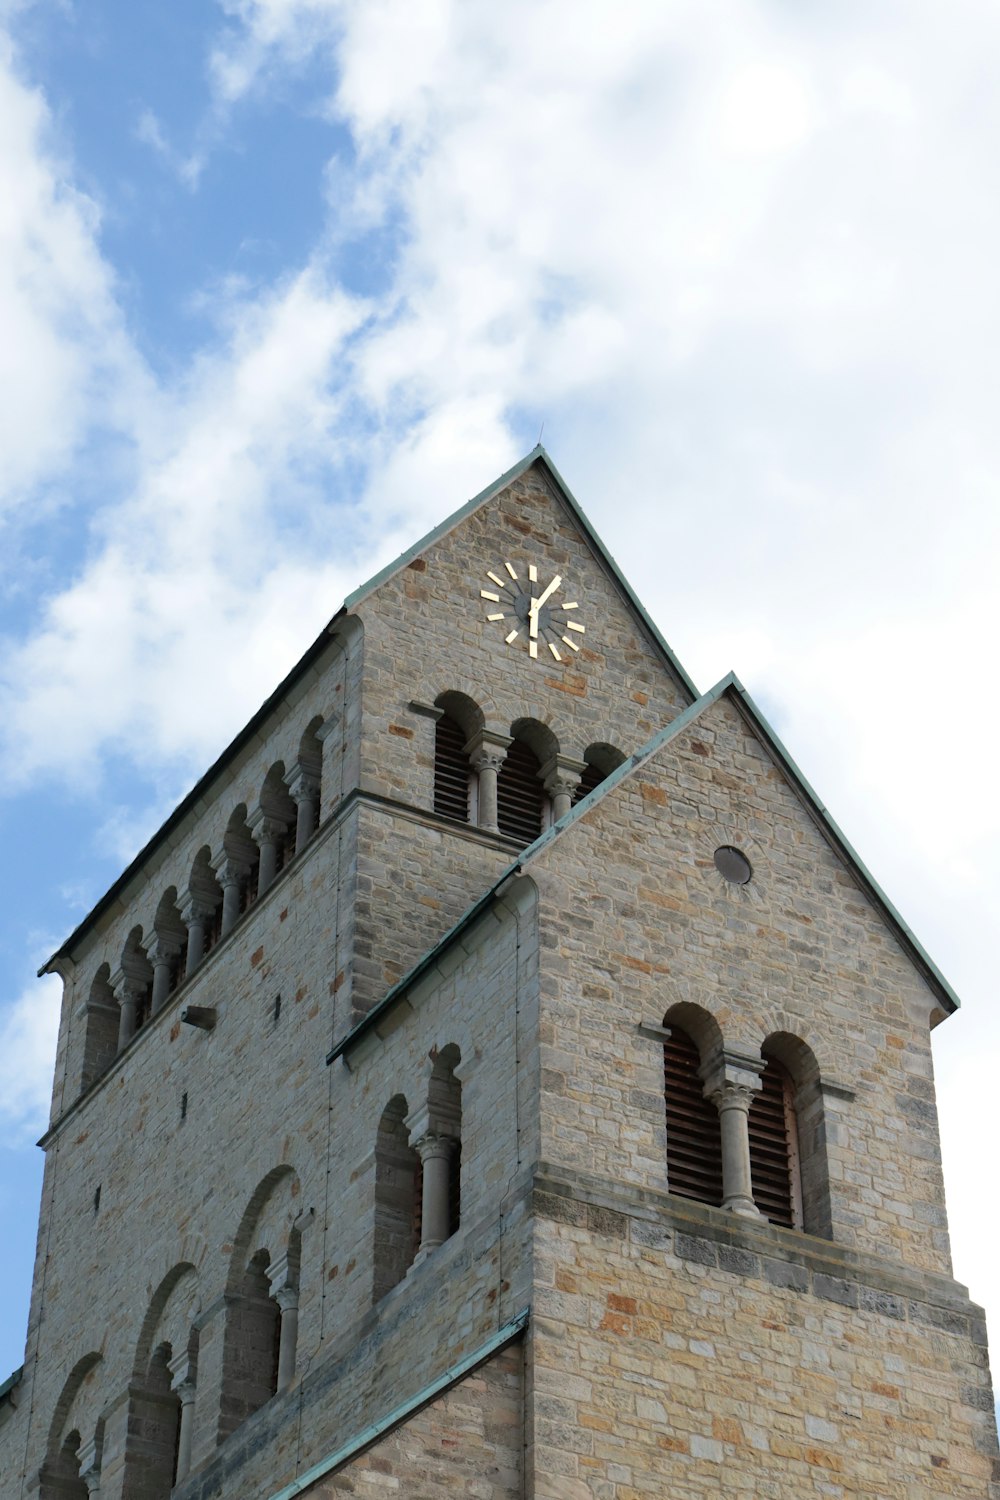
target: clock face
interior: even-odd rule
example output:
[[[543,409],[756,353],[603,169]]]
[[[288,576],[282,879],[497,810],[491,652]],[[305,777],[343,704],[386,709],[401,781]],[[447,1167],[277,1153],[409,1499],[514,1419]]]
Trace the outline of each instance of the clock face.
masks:
[[[579,602],[565,597],[564,581],[559,574],[548,574],[533,563],[513,563],[506,561],[486,572],[487,586],[480,589],[480,597],[485,602],[487,620],[498,624],[503,631],[505,643],[513,649],[526,650],[531,658],[550,658],[560,662],[570,659],[580,648],[585,629],[575,616]]]

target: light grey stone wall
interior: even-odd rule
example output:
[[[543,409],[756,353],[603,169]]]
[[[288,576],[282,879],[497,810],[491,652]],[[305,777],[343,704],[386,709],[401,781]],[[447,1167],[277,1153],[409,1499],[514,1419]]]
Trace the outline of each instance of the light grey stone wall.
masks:
[[[929,1271],[949,1273],[950,1259],[933,1087],[929,1016],[937,1001],[885,923],[728,697],[723,699],[605,798],[531,868],[542,892],[542,932],[558,935],[545,954],[542,1017],[542,1157],[659,1190],[667,1187],[661,1046],[638,1032],[641,1022],[659,1024],[674,1005],[695,1006],[712,1018],[727,1046],[753,1056],[773,1033],[792,1034],[812,1050],[823,1083],[841,1087],[822,1096],[833,1240]],[[745,849],[755,872],[745,887],[726,882],[713,865],[713,852],[726,843]]]

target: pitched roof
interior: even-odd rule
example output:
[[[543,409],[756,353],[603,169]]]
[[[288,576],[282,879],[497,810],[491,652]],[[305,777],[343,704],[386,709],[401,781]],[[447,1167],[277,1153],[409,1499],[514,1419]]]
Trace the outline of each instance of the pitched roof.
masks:
[[[244,746],[250,742],[281,700],[322,653],[339,621],[389,578],[537,463],[544,465],[565,504],[668,663],[693,700],[699,696],[696,687],[648,615],[543,447],[539,444],[521,460],[350,594],[315,641],[199,780],[69,936],[38,971],[39,976],[54,970],[57,960],[68,954],[110,907],[149,858],[208,791],[213,781]]]
[[[949,1015],[961,1006],[959,998],[840,829],[746,689],[732,671],[663,728],[526,848],[455,924],[351,1031],[327,1055],[328,1064],[346,1053],[364,1034],[376,1027],[451,944],[492,904],[508,881],[522,872],[604,797],[698,720],[707,710],[727,694],[734,699],[793,786],[820,829],[843,858],[864,891],[873,902],[916,968]]]

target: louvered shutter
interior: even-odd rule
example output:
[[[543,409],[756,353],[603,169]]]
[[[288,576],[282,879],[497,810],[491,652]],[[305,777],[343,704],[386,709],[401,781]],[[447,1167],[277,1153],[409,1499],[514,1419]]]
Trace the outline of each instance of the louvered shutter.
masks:
[[[434,811],[440,815],[461,822],[469,822],[469,787],[470,765],[464,747],[467,737],[456,721],[446,714],[437,721],[435,733],[434,788]]]
[[[461,1140],[456,1140],[449,1161],[449,1235],[454,1234],[460,1226],[461,1210]]]
[[[498,821],[501,832],[525,845],[534,841],[541,833],[545,792],[538,775],[540,767],[538,760],[531,748],[521,740],[515,739],[508,748],[506,757],[498,775]]]
[[[588,762],[573,797],[574,805],[579,802],[599,785],[605,778],[607,773],[603,772],[595,765]]]
[[[755,1096],[749,1111],[749,1129],[752,1187],[755,1204],[770,1222],[790,1227],[801,1227],[799,1198],[796,1126],[794,1110],[794,1086],[785,1068],[774,1059],[767,1059],[760,1090]]]
[[[702,1080],[698,1077],[699,1053],[694,1041],[681,1029],[671,1025],[671,1035],[664,1045],[664,1078],[666,1106],[668,1187],[670,1192],[717,1206],[722,1202],[722,1160],[720,1120],[715,1105],[704,1097]]]

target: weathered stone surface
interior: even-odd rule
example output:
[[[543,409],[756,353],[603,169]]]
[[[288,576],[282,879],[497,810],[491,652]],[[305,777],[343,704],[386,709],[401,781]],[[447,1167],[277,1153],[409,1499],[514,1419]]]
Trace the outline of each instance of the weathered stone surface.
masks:
[[[479,1349],[525,1307],[532,1313],[523,1348],[511,1345],[312,1488],[316,1495],[632,1500],[648,1496],[876,1496],[922,1500],[988,1494],[996,1448],[982,1315],[951,1280],[927,1027],[934,998],[874,903],[825,837],[731,693],[719,699],[541,850],[385,1010],[379,1002],[516,860],[516,842],[433,812],[435,701],[449,690],[473,699],[494,748],[527,719],[556,767],[560,797],[594,745],[632,755],[688,704],[688,692],[537,467],[364,597],[97,917],[70,945],[24,1378],[0,1425],[0,1497],[21,1500],[54,1482],[99,1466],[101,1500],[161,1496],[181,1397],[195,1384],[192,1470],[176,1500],[268,1497]],[[667,1166],[661,1024],[704,1016],[733,1053],[753,1062],[771,1040],[795,1069],[805,1225],[786,1229],[672,1195]],[[290,792],[315,783],[322,744],[320,811],[313,835],[117,1056],[117,979],[176,949],[178,921],[210,922],[214,906],[191,871],[232,874],[255,850],[246,830],[291,824]],[[486,570],[509,560],[570,581],[587,642],[566,669],[509,649],[478,598]],[[415,1261],[402,1210],[419,1192],[408,1130],[433,1131],[435,1066],[450,1047],[460,1085],[460,1220],[455,1234]],[[298,1316],[295,1373],[289,1389],[269,1397],[278,1290]],[[748,886],[727,884],[712,861],[722,843],[744,848],[754,870]],[[373,1305],[377,1264],[406,1271]],[[330,1068],[325,1057],[366,1017],[372,1018]],[[199,1006],[217,1017],[210,1032],[181,1021]]]

